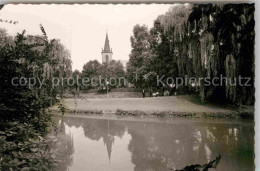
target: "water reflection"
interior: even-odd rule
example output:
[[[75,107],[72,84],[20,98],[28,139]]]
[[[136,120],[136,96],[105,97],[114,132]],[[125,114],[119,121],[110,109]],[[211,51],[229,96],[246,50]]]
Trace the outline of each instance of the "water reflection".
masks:
[[[223,123],[197,122],[182,120],[146,122],[147,121],[129,121],[102,119],[79,118],[73,117],[64,117],[66,135],[73,136],[73,142],[75,149],[73,156],[73,162],[66,167],[70,170],[121,170],[150,171],[163,171],[173,169],[180,169],[188,165],[195,164],[204,164],[214,159],[220,154],[223,156],[218,166],[217,170],[253,170],[254,162],[253,163],[254,147],[254,128],[253,123],[231,123],[227,122]],[[67,160],[62,161],[65,163],[71,161]]]
[[[55,141],[58,142],[53,144],[57,145],[54,147],[55,151],[54,153],[56,160],[57,164],[56,168],[60,171],[64,171],[68,169],[73,163],[73,158],[74,150],[73,137],[71,133],[66,134],[65,129],[65,124],[63,119],[62,119],[57,123],[56,124],[56,130],[51,133],[56,137]]]

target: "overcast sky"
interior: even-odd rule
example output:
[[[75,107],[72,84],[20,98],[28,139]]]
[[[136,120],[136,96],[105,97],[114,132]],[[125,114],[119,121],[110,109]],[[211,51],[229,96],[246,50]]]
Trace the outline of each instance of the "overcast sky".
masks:
[[[15,25],[6,23],[0,23],[0,27],[7,29],[8,33],[13,35],[25,29],[30,34],[41,34],[39,24],[43,25],[49,38],[58,38],[71,52],[71,56],[73,64],[73,70],[77,69],[81,71],[84,64],[90,60],[96,59],[101,62],[101,48],[104,46],[106,30],[107,29],[111,47],[113,50],[113,59],[118,60],[128,60],[131,49],[130,38],[132,34],[133,26],[137,24],[146,24],[150,28],[158,15],[163,14],[173,5],[158,5],[154,4],[150,5],[90,5],[86,4],[84,5],[6,5],[0,12],[0,19],[18,21],[19,23]]]

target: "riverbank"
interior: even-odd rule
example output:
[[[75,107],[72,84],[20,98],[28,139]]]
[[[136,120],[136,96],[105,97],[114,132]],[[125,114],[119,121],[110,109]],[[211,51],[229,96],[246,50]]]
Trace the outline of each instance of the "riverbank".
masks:
[[[207,104],[203,105],[201,104],[196,96],[168,96],[166,97],[142,98],[111,98],[91,99],[87,99],[83,98],[77,99],[67,98],[64,102],[67,109],[67,113],[74,113],[97,114],[109,115],[132,116],[155,117],[183,117],[206,118],[249,118],[254,119],[254,108],[250,106],[244,106],[240,108],[240,109],[224,105]],[[58,106],[55,106],[50,109],[53,111],[58,111]]]

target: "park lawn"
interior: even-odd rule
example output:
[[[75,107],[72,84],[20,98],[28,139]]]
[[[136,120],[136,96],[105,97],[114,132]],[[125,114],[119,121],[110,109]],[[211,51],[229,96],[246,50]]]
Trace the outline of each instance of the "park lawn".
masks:
[[[226,106],[214,105],[210,104],[204,105],[201,104],[196,96],[166,96],[168,97],[131,98],[111,98],[89,99],[85,99],[83,98],[77,99],[75,104],[75,99],[71,98],[65,99],[65,104],[69,111],[74,111],[75,109],[82,112],[87,111],[111,111],[111,112],[119,110],[129,111],[133,111],[154,112],[189,112],[194,113],[198,112],[209,113],[227,113],[234,112],[234,109]],[[57,106],[53,106],[52,110],[58,110]]]

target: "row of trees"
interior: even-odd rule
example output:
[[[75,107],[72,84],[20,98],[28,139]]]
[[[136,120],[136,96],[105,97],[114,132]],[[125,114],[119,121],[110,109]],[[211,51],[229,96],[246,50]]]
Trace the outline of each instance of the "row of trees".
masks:
[[[156,75],[160,76],[165,75],[164,80],[168,77],[188,77],[203,78],[208,77],[212,80],[215,77],[227,77],[233,79],[240,77],[250,77],[250,86],[234,86],[227,84],[216,86],[211,85],[205,86],[203,81],[199,87],[201,102],[210,99],[225,101],[235,104],[254,104],[254,42],[255,36],[254,27],[255,23],[254,18],[254,4],[225,4],[217,5],[213,4],[199,5],[173,5],[166,14],[159,16],[154,22],[154,26],[149,29],[144,25],[136,25],[133,30],[133,35],[131,39],[132,50],[127,68],[127,74],[130,82],[139,87],[156,86]],[[149,76],[149,81],[133,79],[135,74]],[[189,85],[180,87],[179,90],[185,92],[191,88]],[[161,88],[166,85],[160,85]]]
[[[48,148],[45,137],[48,132],[48,127],[51,123],[51,115],[45,110],[57,101],[57,96],[59,93],[62,97],[63,88],[52,86],[52,78],[57,77],[68,77],[72,74],[70,54],[68,50],[61,44],[59,40],[49,40],[44,29],[41,25],[42,36],[26,35],[25,32],[19,33],[14,37],[8,35],[4,29],[0,29],[0,81],[0,143],[0,170],[11,170],[9,169],[19,170],[22,168],[33,169],[37,168],[40,170],[51,170],[53,164],[51,154]],[[44,84],[40,85],[40,81],[36,81],[34,85],[30,87],[24,84],[30,78],[34,78],[38,80],[45,80]],[[25,78],[22,84],[12,85],[13,78]]]
[[[106,80],[108,80],[112,77],[114,81],[118,83],[120,78],[124,78],[125,76],[125,72],[123,66],[123,64],[119,61],[113,60],[109,62],[111,63],[105,63],[101,64],[96,60],[90,60],[90,61],[85,64],[84,64],[82,72],[77,71],[76,69],[73,73],[73,77],[75,81],[77,76],[80,83],[76,85],[76,89],[80,89],[85,90],[94,89],[98,88],[103,85],[106,85]],[[110,85],[111,88],[114,88],[120,86],[119,84],[116,84],[113,86]],[[91,85],[91,79],[95,80],[95,84]],[[82,84],[84,80],[82,79],[86,78],[84,84]],[[122,81],[122,86],[124,85]]]

